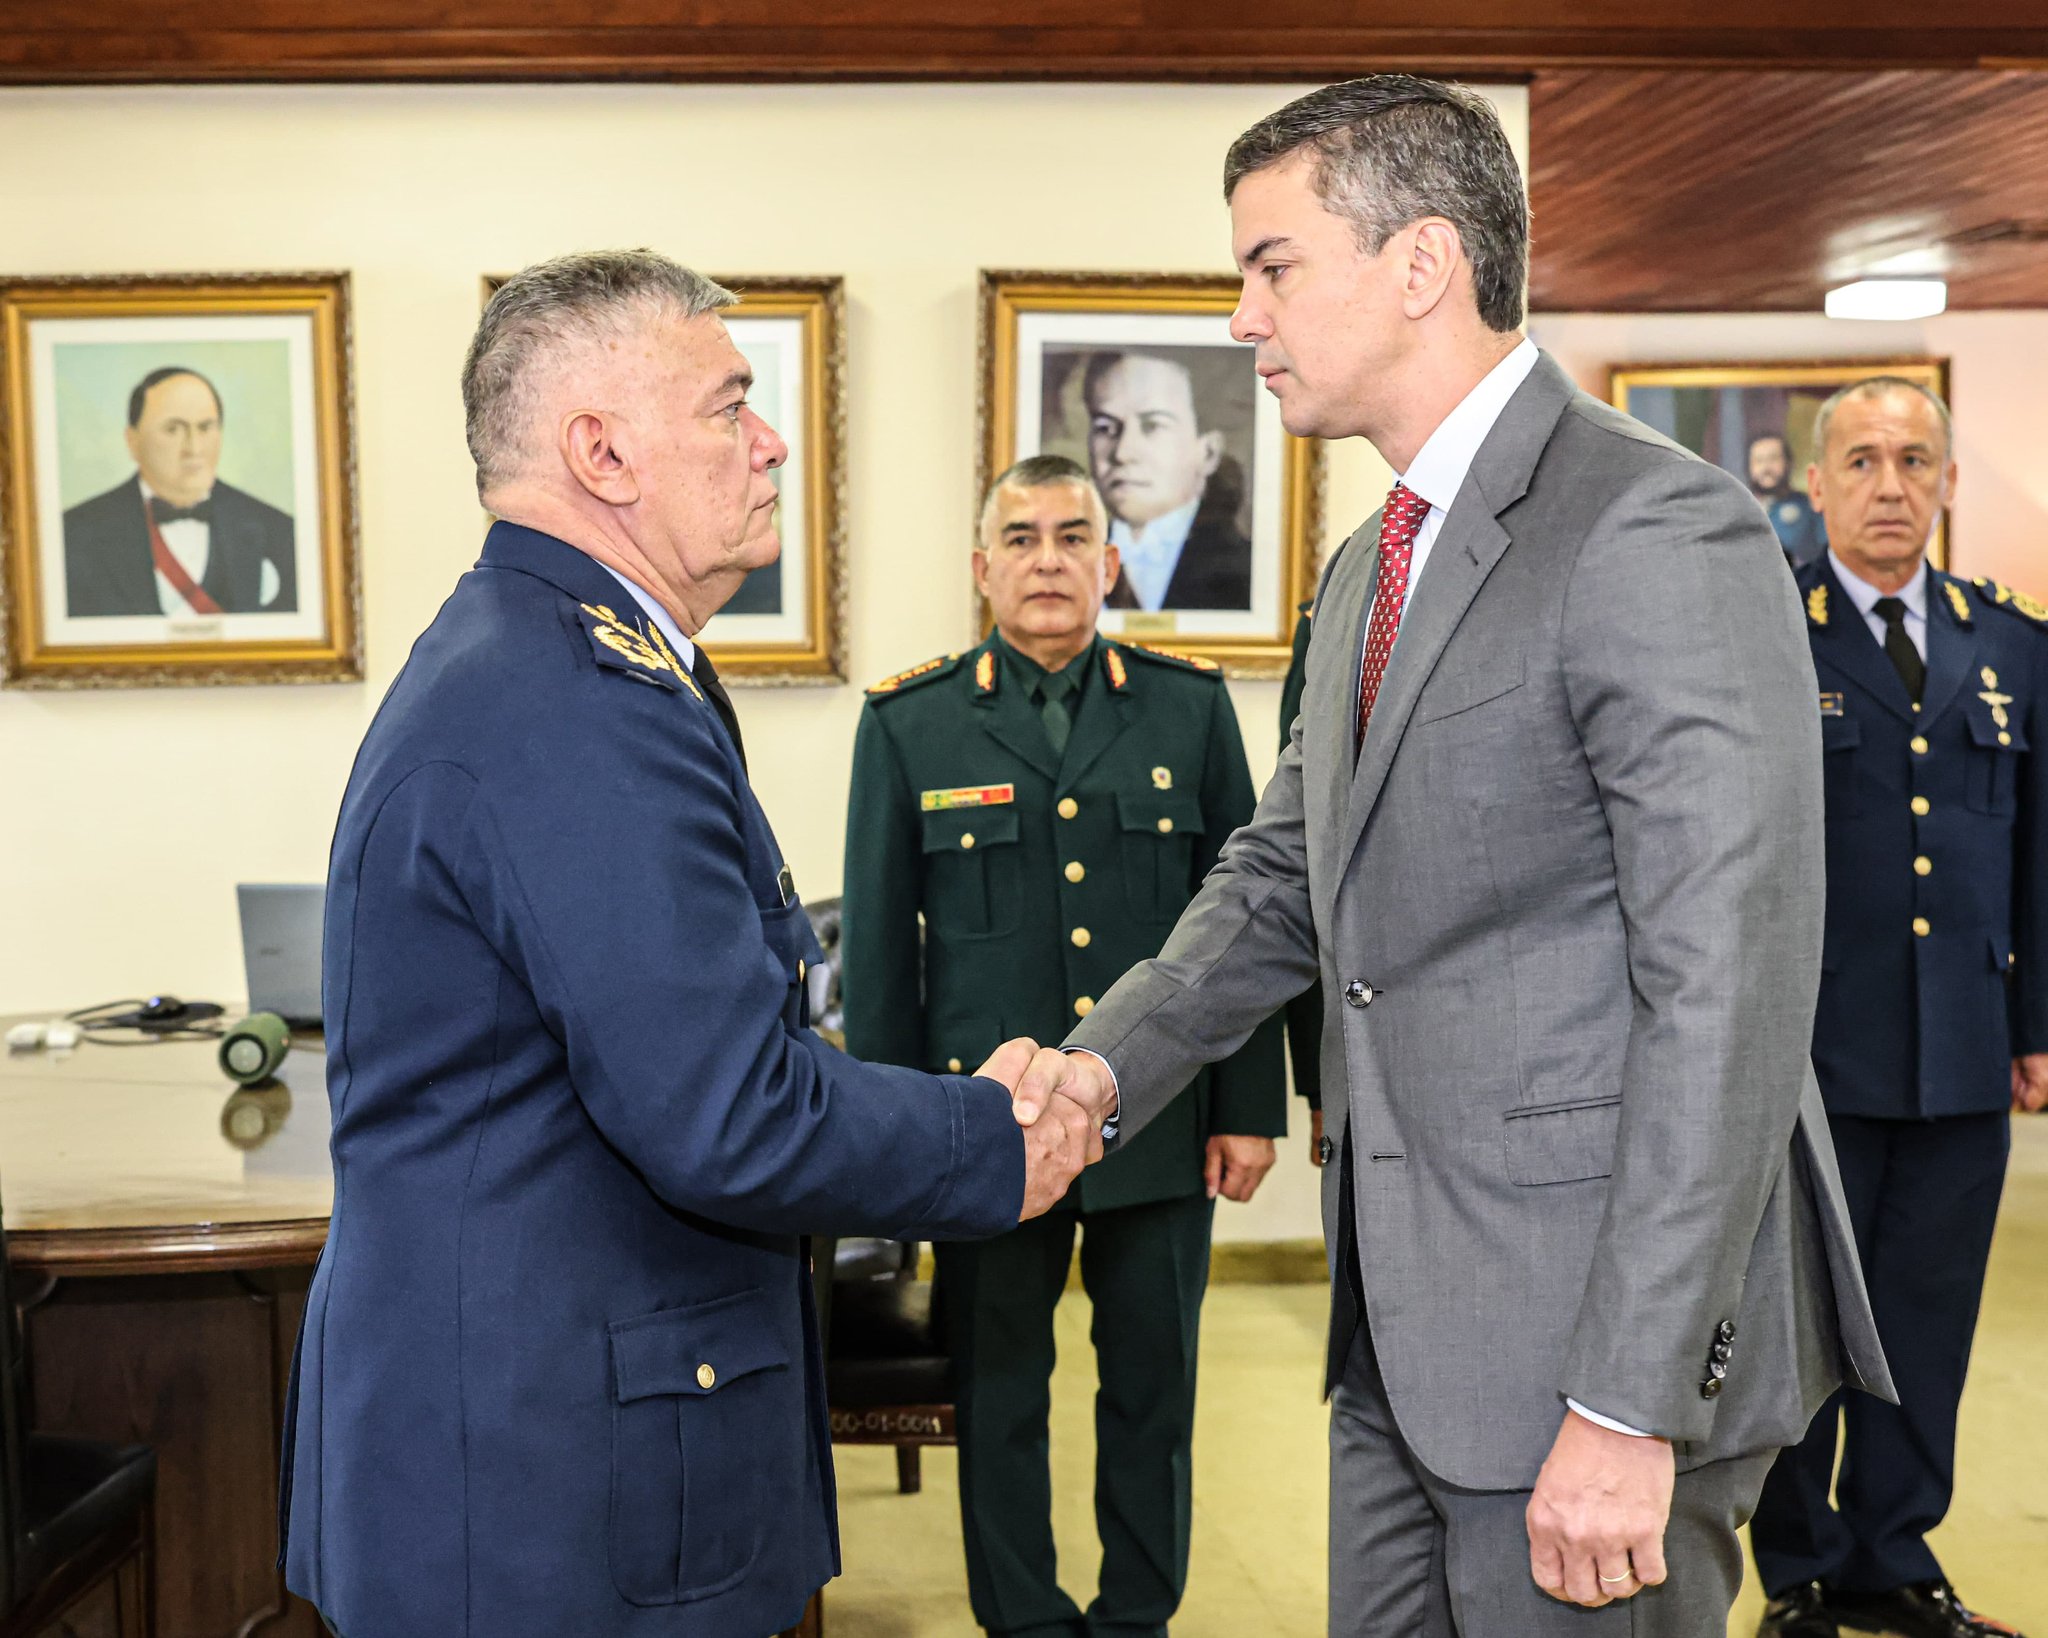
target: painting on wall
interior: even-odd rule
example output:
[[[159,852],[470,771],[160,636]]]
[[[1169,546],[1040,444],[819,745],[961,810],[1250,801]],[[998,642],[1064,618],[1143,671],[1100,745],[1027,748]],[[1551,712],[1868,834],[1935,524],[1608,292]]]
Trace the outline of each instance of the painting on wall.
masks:
[[[1787,553],[1802,566],[1826,550],[1825,524],[1807,494],[1807,470],[1813,461],[1813,423],[1822,404],[1838,389],[1879,374],[1909,379],[1949,403],[1947,360],[1919,358],[1760,365],[1614,365],[1609,371],[1611,403],[1744,481],[1766,514]],[[1945,516],[1937,527],[1928,555],[1937,568],[1949,562],[1949,519]]]
[[[5,613],[5,682],[28,688],[360,680],[362,674],[350,408],[347,274],[0,281],[0,597]]]
[[[782,549],[776,562],[750,572],[730,601],[697,634],[714,656],[721,680],[733,684],[830,684],[844,681],[845,580],[843,519],[845,391],[844,280],[839,277],[716,277],[716,281],[739,296],[738,304],[718,314],[754,374],[747,402],[785,440],[790,454],[773,476],[779,492],[777,524]],[[486,299],[506,277],[496,274],[485,279]]]
[[[982,284],[982,439],[977,495],[1013,461],[1038,453],[1066,454],[1088,468],[1103,498],[1121,567],[1100,621],[1105,634],[1158,643],[1219,661],[1234,676],[1280,675],[1286,667],[1296,607],[1312,590],[1321,487],[1320,445],[1285,433],[1276,402],[1258,380],[1251,349],[1231,339],[1227,325],[1240,288],[1233,277],[984,272]]]

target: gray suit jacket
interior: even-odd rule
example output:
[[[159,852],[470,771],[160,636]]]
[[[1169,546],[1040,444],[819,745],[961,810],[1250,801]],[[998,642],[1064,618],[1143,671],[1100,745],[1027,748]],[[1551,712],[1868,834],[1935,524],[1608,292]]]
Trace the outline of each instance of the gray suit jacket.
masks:
[[[1320,973],[1328,1000],[1322,1042],[1327,1132],[1352,1163],[1324,1169],[1324,1216],[1333,1265],[1332,1372],[1361,1317],[1339,1261],[1347,1176],[1372,1340],[1403,1437],[1441,1479],[1483,1490],[1531,1487],[1570,1398],[1675,1441],[1682,1466],[1793,1443],[1839,1381],[1889,1393],[1809,1056],[1822,936],[1823,818],[1816,684],[1793,585],[1770,527],[1740,483],[1582,392],[1545,356],[1484,443],[1415,587],[1361,756],[1352,760],[1363,630],[1375,587],[1377,517],[1332,560],[1314,618],[1302,712],[1253,822],[1235,835],[1158,958],[1127,973],[1069,1038],[1115,1068],[1127,1133]],[[1707,1390],[1724,1321],[1735,1326],[1723,1383]]]

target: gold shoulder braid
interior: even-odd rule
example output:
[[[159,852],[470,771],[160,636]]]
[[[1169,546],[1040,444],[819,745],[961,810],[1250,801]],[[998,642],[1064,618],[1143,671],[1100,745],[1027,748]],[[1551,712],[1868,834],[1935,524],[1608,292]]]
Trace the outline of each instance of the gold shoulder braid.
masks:
[[[2048,606],[2031,596],[1993,580],[1978,578],[1973,583],[1982,599],[1989,604],[2010,609],[2037,625],[2048,625]]]
[[[956,653],[931,659],[885,678],[869,687],[866,691],[869,695],[884,695],[896,692],[906,685],[932,676],[958,658]]]
[[[1132,642],[1125,645],[1136,651],[1196,670],[1209,673],[1221,673],[1218,662],[1205,657],[1141,642]]]
[[[607,605],[586,604],[579,605],[595,622],[591,629],[592,639],[634,666],[649,672],[671,675],[701,701],[704,697],[691,676],[656,630],[652,639],[641,629],[628,625]]]

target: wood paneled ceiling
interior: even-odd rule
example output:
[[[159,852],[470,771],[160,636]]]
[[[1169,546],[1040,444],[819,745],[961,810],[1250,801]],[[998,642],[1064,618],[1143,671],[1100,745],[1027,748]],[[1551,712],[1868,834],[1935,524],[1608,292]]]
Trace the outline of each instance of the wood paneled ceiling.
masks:
[[[2048,307],[2048,72],[1734,73],[1594,71],[1538,74],[1531,85],[1531,198],[1535,221],[1530,304],[1538,310],[1663,311],[1819,310],[1824,291],[1896,257],[1930,254],[1930,272],[1949,279],[1951,308]]]
[[[0,0],[0,83],[453,79],[987,79],[1234,80],[1337,78],[1390,67],[1502,76],[1547,66],[1948,67],[2048,64],[2048,13],[2034,0],[1646,0],[1086,0],[472,0]]]

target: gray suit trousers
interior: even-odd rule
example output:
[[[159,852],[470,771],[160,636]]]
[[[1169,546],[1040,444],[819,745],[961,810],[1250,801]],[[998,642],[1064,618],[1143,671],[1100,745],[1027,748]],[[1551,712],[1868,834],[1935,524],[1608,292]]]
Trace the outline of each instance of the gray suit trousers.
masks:
[[[1359,1325],[1332,1398],[1328,1630],[1331,1638],[1715,1638],[1725,1638],[1727,1618],[1742,1580],[1742,1551],[1737,1532],[1753,1511],[1774,1451],[1710,1463],[1678,1476],[1665,1540],[1669,1580],[1597,1611],[1559,1602],[1541,1591],[1531,1578],[1525,1516],[1529,1492],[1465,1490],[1440,1479],[1420,1466],[1391,1415],[1366,1325]]]

